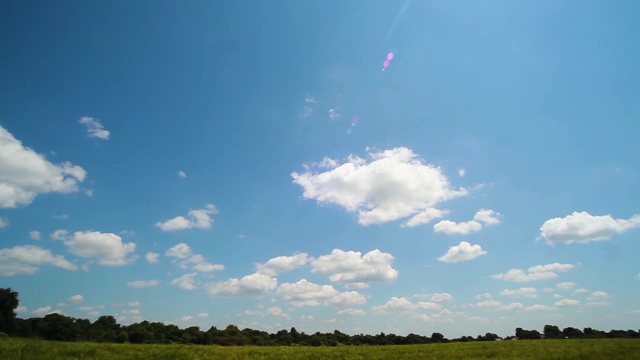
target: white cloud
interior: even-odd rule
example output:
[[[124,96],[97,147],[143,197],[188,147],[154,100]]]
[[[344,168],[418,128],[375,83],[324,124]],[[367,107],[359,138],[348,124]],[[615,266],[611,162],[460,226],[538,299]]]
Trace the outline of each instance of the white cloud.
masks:
[[[421,310],[433,310],[435,311],[443,309],[441,305],[434,302],[421,302],[413,303],[408,299],[404,297],[399,298],[397,297],[393,297],[383,305],[373,307],[372,310],[379,313],[388,313],[394,311],[399,311],[407,313],[413,313],[417,312]]]
[[[50,306],[45,306],[32,311],[32,314],[38,316],[42,316],[51,313],[52,307]]]
[[[255,273],[243,277],[239,279],[233,278],[227,280],[223,282],[218,282],[210,283],[207,287],[211,296],[232,296],[256,294],[261,294],[274,289],[277,285],[277,279],[263,274]]]
[[[27,147],[23,146],[21,142],[13,137],[4,127],[0,126],[0,176],[0,208],[14,208],[18,206],[30,204],[38,194],[54,193],[68,193],[78,191],[78,184],[84,181],[87,172],[81,167],[67,162],[57,165],[50,162],[42,155]]]
[[[501,306],[497,308],[497,310],[504,311],[509,311],[513,310],[520,309],[524,308],[524,305],[522,303],[518,302],[513,302],[515,303],[506,304]]]
[[[86,258],[96,257],[100,265],[111,266],[119,266],[129,264],[135,260],[136,256],[130,256],[135,250],[136,244],[132,242],[127,243],[123,243],[121,237],[113,233],[102,233],[98,231],[77,231],[71,236],[65,232],[66,234],[59,236],[72,254]],[[60,230],[53,233],[57,234]]]
[[[500,302],[496,300],[492,299],[488,299],[474,304],[472,306],[480,308],[497,308],[502,306],[504,305]]]
[[[198,316],[196,317],[202,318],[206,318],[210,315],[207,313],[200,313],[196,315]]]
[[[180,178],[187,178],[187,174],[183,171],[181,170],[177,173]]]
[[[344,284],[353,288],[362,288],[367,287],[370,282],[388,282],[396,279],[398,275],[398,271],[392,268],[391,264],[394,258],[391,254],[382,252],[377,249],[373,250],[362,256],[360,252],[350,251],[345,251],[338,249],[334,249],[330,254],[321,256],[317,259],[311,262],[312,272],[329,277],[330,281]]]
[[[33,230],[35,231],[29,231],[29,235],[32,240],[41,240],[41,233],[38,231]]]
[[[484,293],[476,296],[475,297],[477,300],[490,299],[492,298],[492,294],[490,293]]]
[[[484,317],[473,316],[471,317],[466,318],[471,321],[478,322],[487,323],[491,321],[489,319]]]
[[[460,168],[459,170],[458,168],[458,174],[460,177],[464,177],[466,174],[466,170],[464,168]]]
[[[71,296],[68,300],[69,302],[76,303],[80,303],[84,301],[84,297],[82,295],[78,294]]]
[[[127,286],[133,288],[134,288],[155,287],[159,285],[161,281],[157,280],[150,280],[146,281],[142,280],[134,280],[136,281],[131,281],[127,283]]]
[[[21,305],[17,307],[15,311],[17,312],[15,313],[23,314],[21,313],[26,313],[28,312],[28,308],[24,306],[21,306]]]
[[[267,311],[267,316],[282,317],[288,319],[290,319],[289,315],[286,314],[280,307],[274,306],[275,307],[270,307]]]
[[[68,261],[61,255],[53,255],[50,250],[42,248],[38,246],[28,245],[18,246],[9,248],[0,249],[0,276],[30,275],[38,271],[38,266],[47,264],[67,270],[75,271],[78,266]]]
[[[214,221],[210,215],[219,213],[218,209],[212,204],[208,204],[202,209],[190,210],[187,215],[189,217],[180,216],[170,219],[164,222],[158,222],[154,225],[164,231],[174,231],[194,228],[203,229],[210,229]]]
[[[266,263],[262,264],[257,264],[257,272],[263,274],[270,276],[275,276],[281,273],[291,271],[306,264],[313,259],[309,257],[307,253],[302,253],[291,256],[281,256],[270,259]]]
[[[431,296],[430,301],[435,302],[446,302],[451,301],[453,300],[453,296],[448,293],[435,293]]]
[[[338,311],[336,314],[339,315],[347,315],[362,316],[366,315],[366,312],[362,310],[358,309],[348,308],[347,309],[343,309]]]
[[[581,288],[574,290],[573,293],[574,294],[586,293],[590,291],[589,290],[584,288]]]
[[[149,263],[154,264],[159,262],[159,254],[154,252],[147,252],[147,254],[145,256],[146,261]]]
[[[0,217],[0,229],[4,228],[9,226],[10,223],[9,222],[5,217]]]
[[[561,282],[563,283],[558,283],[556,286],[558,289],[567,290],[571,289],[576,286],[577,286],[577,284],[572,282]]]
[[[480,245],[473,245],[465,241],[461,241],[458,245],[449,247],[449,250],[442,256],[437,259],[440,261],[450,263],[454,263],[458,262],[471,260],[488,253],[482,249]]]
[[[507,273],[492,275],[492,278],[506,281],[519,282],[528,282],[540,280],[557,278],[559,276],[556,272],[562,272],[570,270],[575,266],[571,264],[567,264],[553,263],[554,264],[540,265],[528,268],[527,272],[521,269],[511,269],[506,272]]]
[[[558,301],[554,303],[554,306],[569,306],[580,305],[580,301],[572,299],[564,298],[563,299]]]
[[[597,216],[593,216],[586,212],[575,212],[563,218],[555,218],[547,220],[540,228],[540,237],[545,239],[549,244],[564,243],[584,243],[592,241],[597,241],[608,240],[615,234],[619,234],[624,233],[629,230],[640,226],[640,215],[635,215],[629,219],[614,219],[611,215]]]
[[[181,268],[186,269],[191,265],[193,270],[204,272],[209,272],[223,270],[225,265],[209,263],[201,254],[194,254],[189,246],[185,243],[180,243],[168,249],[165,254],[170,257],[176,258],[175,261],[179,261]]]
[[[512,290],[508,289],[503,290],[499,295],[504,296],[516,298],[536,298],[538,293],[536,288],[531,287],[523,287],[521,288]]]
[[[428,209],[436,207],[439,203],[468,194],[468,189],[454,189],[440,168],[423,163],[409,148],[400,147],[382,151],[369,153],[369,161],[351,154],[343,164],[333,160],[335,166],[325,171],[314,164],[306,165],[304,173],[292,172],[293,182],[303,188],[303,198],[314,199],[320,204],[335,204],[350,212],[358,213],[358,222],[364,226],[383,223],[417,215]],[[406,225],[420,223],[420,221],[409,219]]]
[[[192,290],[196,288],[195,281],[195,277],[197,274],[195,271],[194,273],[186,274],[182,276],[172,280],[169,284],[174,285],[186,290]]]
[[[533,305],[526,308],[525,309],[526,312],[541,311],[548,311],[557,310],[557,308],[549,306],[538,304],[534,305]]]
[[[67,214],[62,214],[58,215],[54,215],[53,218],[55,220],[67,220],[69,219],[69,215]]]
[[[498,224],[500,221],[500,214],[488,209],[481,209],[474,215],[474,219],[470,221],[458,223],[448,220],[442,220],[433,226],[435,232],[444,233],[449,235],[454,234],[460,234],[464,235],[482,230],[483,226],[488,226]]]
[[[276,292],[282,299],[297,307],[304,306],[333,305],[344,307],[365,303],[366,299],[363,295],[354,291],[340,292],[331,285],[321,285],[310,282],[305,279],[303,279],[295,283],[285,283],[281,284]]]
[[[606,300],[610,298],[609,294],[603,291],[594,291],[588,298],[587,296],[587,301],[588,301],[590,305],[600,305]]]
[[[401,226],[409,227],[413,227],[429,223],[435,219],[443,217],[450,212],[446,210],[442,210],[434,208],[428,208],[415,215]]]
[[[94,118],[88,117],[82,117],[79,121],[80,124],[84,124],[87,129],[88,137],[97,138],[105,140],[109,139],[110,132],[103,127],[99,120]]]
[[[180,321],[185,322],[189,322],[193,320],[193,317],[188,315],[187,316],[183,316],[180,320]]]

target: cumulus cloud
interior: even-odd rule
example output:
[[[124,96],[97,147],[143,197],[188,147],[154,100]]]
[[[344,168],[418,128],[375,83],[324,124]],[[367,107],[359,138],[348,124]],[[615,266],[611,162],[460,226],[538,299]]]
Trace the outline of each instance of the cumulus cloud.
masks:
[[[343,309],[338,311],[336,314],[339,315],[345,315],[362,316],[366,315],[366,312],[363,310],[359,309],[347,308],[348,309]]]
[[[458,223],[448,220],[443,220],[434,225],[434,232],[444,233],[449,235],[456,234],[460,234],[464,235],[482,230],[483,226],[488,226],[498,224],[500,221],[500,214],[488,209],[481,209],[474,215],[474,219],[470,221]]]
[[[439,304],[434,302],[425,302],[423,301],[415,303],[404,297],[393,297],[383,305],[375,306],[371,309],[375,312],[388,314],[389,312],[398,311],[408,313],[413,313],[418,312],[422,310],[429,310],[438,311],[444,308]]]
[[[307,253],[301,253],[290,256],[281,256],[270,259],[266,263],[262,264],[256,264],[257,272],[263,274],[270,276],[275,276],[281,273],[291,271],[306,264],[313,259],[309,257]]]
[[[196,272],[188,274],[186,274],[173,280],[169,283],[171,284],[186,290],[192,290],[196,288],[195,280]]]
[[[355,305],[366,303],[366,298],[361,294],[354,291],[340,292],[331,285],[321,285],[310,282],[305,279],[303,279],[295,283],[285,283],[281,284],[276,292],[281,298],[296,307],[305,306],[334,305],[344,307],[348,307]]]
[[[80,303],[84,301],[84,297],[82,295],[78,294],[71,296],[68,300],[69,302],[74,303]]]
[[[9,222],[5,217],[0,217],[0,229],[4,228],[9,226],[10,223]]]
[[[536,289],[532,287],[523,287],[521,288],[512,290],[508,289],[503,290],[500,294],[502,296],[517,298],[536,298],[538,293],[537,289]]]
[[[82,117],[79,121],[80,124],[84,124],[86,126],[88,137],[97,138],[105,140],[109,139],[110,132],[104,128],[100,121],[100,120],[94,118],[88,117]]]
[[[127,283],[127,286],[133,288],[137,288],[154,287],[158,286],[160,284],[160,280],[150,280],[146,281],[142,280],[134,280],[136,281],[131,281]]]
[[[65,162],[57,165],[50,162],[42,155],[25,146],[3,127],[0,127],[0,175],[0,208],[14,208],[18,206],[30,204],[38,194],[53,193],[71,193],[79,190],[78,184],[84,181],[87,173],[82,167],[74,165],[69,162]]]
[[[571,289],[576,286],[577,286],[577,284],[572,282],[561,282],[563,283],[558,283],[556,286],[558,289],[567,290]]]
[[[568,264],[552,263],[554,264],[540,265],[530,267],[526,272],[521,269],[509,269],[506,273],[491,275],[492,278],[506,281],[519,282],[529,282],[533,281],[557,278],[559,275],[556,273],[568,271],[574,268],[574,265]]]
[[[147,252],[147,254],[145,256],[146,261],[149,263],[154,264],[159,262],[159,254],[154,252]]]
[[[279,307],[275,306],[268,309],[267,310],[267,316],[280,317],[287,318],[285,319],[290,319],[289,315],[288,315]]]
[[[500,302],[496,300],[492,299],[488,299],[474,304],[472,306],[480,308],[497,308],[502,306],[504,305]]]
[[[124,243],[119,235],[112,233],[104,233],[97,231],[75,231],[72,236],[65,230],[57,230],[51,236],[55,239],[63,241],[71,253],[84,258],[97,258],[100,265],[111,266],[119,266],[128,264],[134,261],[137,257],[133,254],[137,245],[134,242]]]
[[[430,300],[433,302],[446,302],[451,301],[453,300],[453,296],[448,293],[435,293],[431,296]]]
[[[201,229],[210,229],[214,221],[211,217],[211,215],[220,213],[214,204],[208,204],[202,209],[191,210],[188,212],[187,217],[181,216],[176,217],[163,222],[158,222],[154,225],[164,231],[174,231],[194,228]]]
[[[0,249],[0,276],[30,275],[38,271],[40,265],[49,265],[61,268],[67,270],[75,271],[78,267],[60,255],[53,255],[50,250],[42,248],[38,246],[28,245],[18,246],[9,248]]]
[[[588,297],[587,298],[587,305],[592,306],[607,306],[610,304],[605,300],[608,300],[611,296],[607,293],[603,291],[595,291]]]
[[[564,298],[554,303],[554,306],[571,306],[580,305],[580,301],[572,299]]]
[[[33,315],[40,316],[46,315],[52,312],[52,307],[50,306],[46,306],[37,309],[33,311],[32,312]]]
[[[312,272],[329,277],[330,281],[340,283],[353,288],[363,288],[368,287],[370,282],[388,282],[396,279],[398,275],[398,271],[392,268],[391,264],[394,258],[391,254],[382,252],[377,249],[371,251],[363,256],[360,252],[350,251],[345,251],[338,249],[334,249],[330,254],[321,256],[317,259],[311,262]]]
[[[442,202],[469,194],[468,190],[463,188],[457,189],[451,186],[447,178],[439,167],[424,163],[408,148],[401,147],[382,151],[369,153],[369,160],[352,155],[348,157],[344,163],[330,159],[324,162],[328,169],[312,164],[305,165],[305,171],[301,173],[295,172],[291,174],[294,183],[302,187],[304,199],[314,199],[320,204],[335,204],[350,212],[357,213],[359,223],[364,226],[383,223],[418,215],[429,209],[435,208]],[[415,226],[428,219],[429,215],[421,214],[423,220],[411,219],[404,225]]]
[[[211,263],[206,260],[203,255],[199,254],[193,253],[191,248],[185,243],[180,243],[168,249],[165,254],[170,257],[173,257],[179,263],[181,268],[185,269],[191,266],[192,269],[201,272],[210,272],[224,270],[224,265]]]
[[[520,309],[524,308],[524,306],[522,303],[518,302],[514,302],[512,303],[503,305],[498,307],[497,310],[502,311],[508,311]]]
[[[276,288],[277,284],[277,279],[263,274],[255,273],[243,277],[239,279],[233,278],[227,280],[223,282],[216,282],[210,283],[207,287],[210,295],[224,297],[230,296],[249,295],[261,294]]]
[[[41,233],[38,231],[33,230],[35,231],[29,231],[29,237],[33,240],[41,240]]]
[[[437,259],[440,261],[450,263],[454,263],[458,262],[471,260],[488,253],[482,249],[480,245],[473,245],[465,241],[461,241],[458,245],[449,247],[449,250],[442,256]]]
[[[599,241],[608,240],[615,234],[621,234],[640,226],[640,215],[635,215],[628,219],[615,219],[610,215],[598,216],[594,216],[586,212],[575,212],[563,218],[555,218],[547,220],[540,228],[540,237],[546,240],[549,244],[564,243],[584,243],[594,241]]]

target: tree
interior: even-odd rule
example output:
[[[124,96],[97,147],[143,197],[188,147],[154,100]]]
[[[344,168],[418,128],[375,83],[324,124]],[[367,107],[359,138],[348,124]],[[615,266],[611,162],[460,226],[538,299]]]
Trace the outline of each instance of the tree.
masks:
[[[543,331],[545,339],[558,339],[563,337],[563,333],[559,330],[558,326],[552,325],[545,325]]]
[[[15,310],[19,304],[18,296],[18,292],[14,291],[10,288],[0,288],[0,332],[12,333],[15,327],[15,322],[16,316]]]

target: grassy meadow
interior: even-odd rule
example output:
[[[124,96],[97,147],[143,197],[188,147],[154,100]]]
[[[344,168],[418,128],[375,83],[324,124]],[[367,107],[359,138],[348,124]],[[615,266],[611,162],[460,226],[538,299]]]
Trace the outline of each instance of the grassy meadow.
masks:
[[[312,359],[381,359],[518,359],[545,360],[574,359],[578,360],[595,359],[619,360],[640,359],[640,340],[629,339],[556,340],[479,342],[391,346],[285,347],[257,347],[253,346],[233,347],[186,345],[149,345],[61,342],[16,338],[0,338],[0,359],[6,360],[29,359],[58,360],[69,359],[89,359],[122,360],[126,359],[185,360],[220,359],[270,359],[277,360]]]

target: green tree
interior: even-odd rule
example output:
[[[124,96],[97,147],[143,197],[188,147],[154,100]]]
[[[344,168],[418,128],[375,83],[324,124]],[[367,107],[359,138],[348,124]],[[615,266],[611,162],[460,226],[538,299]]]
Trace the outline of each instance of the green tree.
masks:
[[[545,325],[543,331],[544,337],[547,339],[556,339],[564,337],[558,326],[552,325]]]
[[[15,327],[15,322],[16,316],[15,310],[19,304],[18,296],[18,292],[14,291],[10,288],[0,288],[0,332],[12,333]]]

